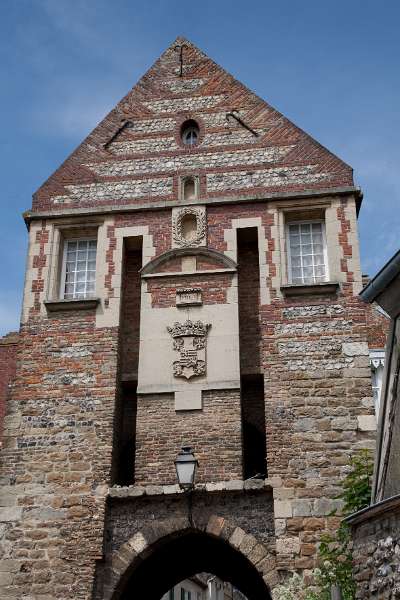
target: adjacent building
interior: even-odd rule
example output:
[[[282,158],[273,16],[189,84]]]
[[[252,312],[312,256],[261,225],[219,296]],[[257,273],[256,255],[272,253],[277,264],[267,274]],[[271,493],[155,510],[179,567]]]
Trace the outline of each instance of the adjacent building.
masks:
[[[24,215],[29,233],[29,249],[15,375],[7,402],[2,455],[0,596],[5,600],[20,598],[77,600],[126,599],[141,596],[157,600],[179,583],[201,572],[212,573],[251,599],[270,598],[273,587],[292,570],[306,571],[314,567],[320,533],[337,528],[338,486],[354,449],[374,446],[376,424],[370,366],[371,309],[357,296],[362,288],[357,223],[362,197],[353,180],[352,169],[238,81],[187,40],[179,37],[108,115],[34,195],[32,208]],[[199,463],[193,494],[183,493],[177,483],[174,462],[182,446],[191,446]]]
[[[400,359],[400,250],[393,257],[362,291],[360,297],[367,303],[375,303],[390,316],[391,324],[386,347],[386,363],[382,388],[371,506],[351,516],[347,520],[352,528],[354,541],[355,577],[358,584],[358,599],[383,600],[400,597],[400,466],[399,462],[400,444],[400,412],[399,407],[400,387],[399,383]]]

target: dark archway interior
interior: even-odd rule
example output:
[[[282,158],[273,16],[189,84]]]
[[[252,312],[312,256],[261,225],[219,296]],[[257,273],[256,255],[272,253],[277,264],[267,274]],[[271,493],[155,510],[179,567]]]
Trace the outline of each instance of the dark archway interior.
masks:
[[[158,544],[148,558],[132,566],[131,571],[127,573],[115,598],[122,600],[133,600],[144,597],[148,600],[160,600],[163,594],[182,580],[201,572],[211,573],[226,581],[230,582],[251,600],[272,600],[268,589],[257,569],[250,563],[244,555],[230,546],[227,542],[204,533],[193,531],[189,531],[174,538],[170,536]]]

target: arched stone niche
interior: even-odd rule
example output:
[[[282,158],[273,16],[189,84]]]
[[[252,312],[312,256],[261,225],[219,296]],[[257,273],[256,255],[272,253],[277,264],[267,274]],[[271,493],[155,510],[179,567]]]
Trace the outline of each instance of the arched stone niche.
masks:
[[[182,202],[187,202],[195,200],[199,197],[199,189],[200,185],[198,176],[191,175],[187,175],[180,178],[180,186],[179,197]]]

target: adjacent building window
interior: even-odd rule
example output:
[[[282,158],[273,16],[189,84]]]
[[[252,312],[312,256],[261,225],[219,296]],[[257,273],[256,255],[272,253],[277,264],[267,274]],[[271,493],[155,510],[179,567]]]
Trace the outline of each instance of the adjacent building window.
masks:
[[[324,223],[321,221],[312,221],[310,222],[302,222],[288,223],[287,228],[288,267],[289,283],[296,284],[313,284],[321,282],[328,281],[328,266]]]
[[[66,240],[64,244],[63,263],[62,268],[60,297],[67,300],[91,298],[95,295],[96,254],[96,249],[97,243],[96,239],[75,239],[71,240]]]
[[[379,415],[380,400],[385,362],[385,349],[379,349],[377,350],[370,350],[370,362],[372,378],[372,384],[375,412],[377,419]]]

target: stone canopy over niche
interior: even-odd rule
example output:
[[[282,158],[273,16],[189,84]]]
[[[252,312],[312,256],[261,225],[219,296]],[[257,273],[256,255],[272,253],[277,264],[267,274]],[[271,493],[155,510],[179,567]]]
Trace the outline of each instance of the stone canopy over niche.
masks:
[[[229,257],[213,249],[202,246],[186,246],[188,247],[174,248],[155,258],[149,262],[142,268],[141,273],[142,278],[146,279],[158,276],[171,276],[171,271],[184,270],[180,265],[181,261],[188,258],[194,258],[197,265],[197,260],[202,261],[207,265],[206,269],[210,271],[215,270],[227,272],[236,273],[237,269],[236,262]],[[195,267],[192,272],[204,272],[204,267]],[[195,280],[190,283],[195,285]],[[179,272],[174,274],[178,276]]]
[[[172,247],[206,246],[207,230],[206,211],[205,207],[195,207],[174,208],[172,211]]]

